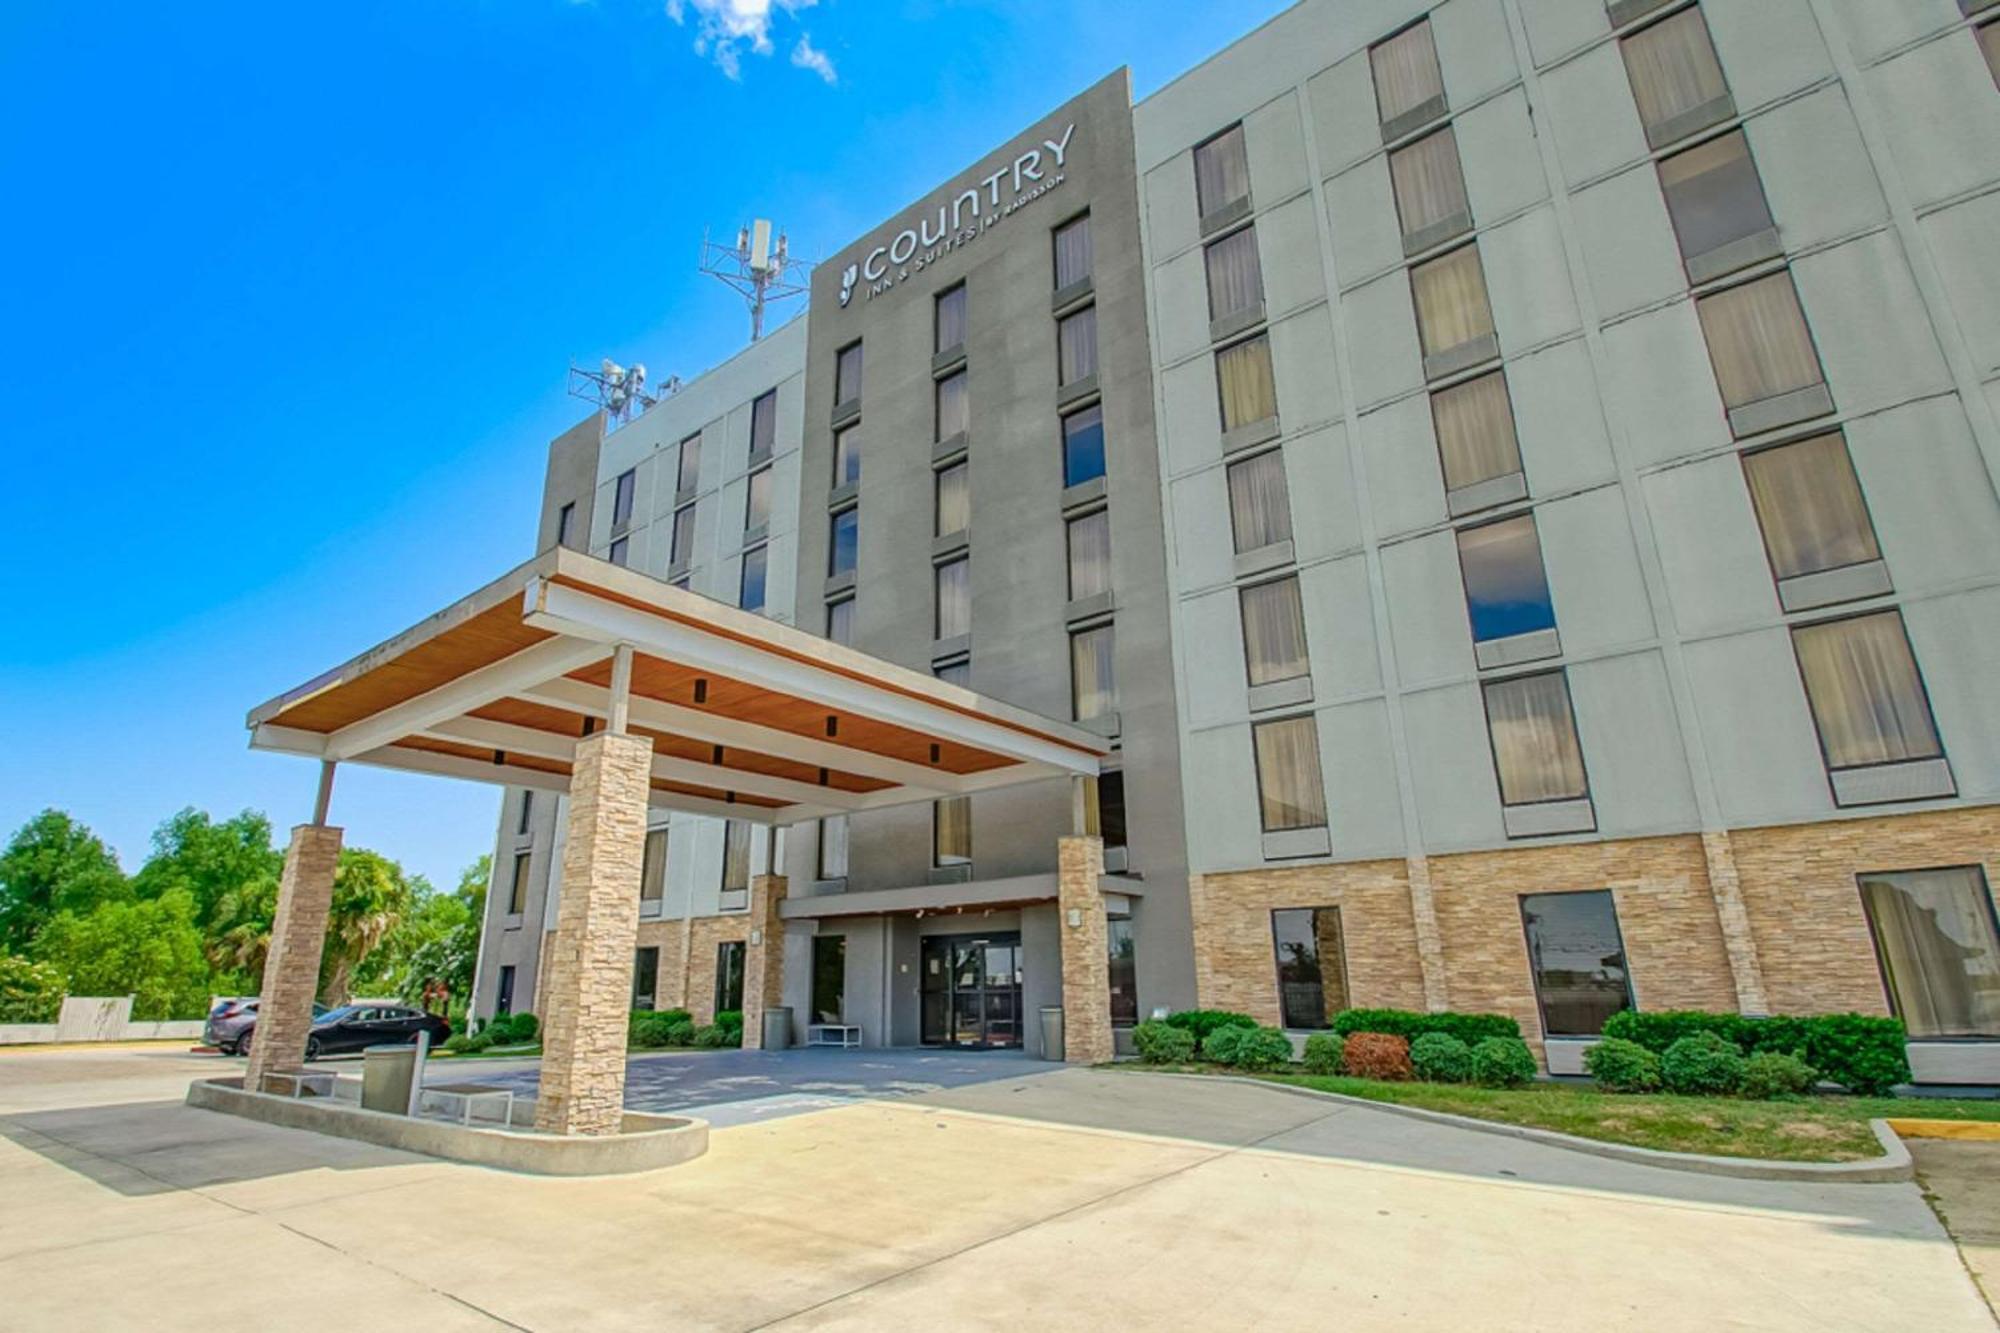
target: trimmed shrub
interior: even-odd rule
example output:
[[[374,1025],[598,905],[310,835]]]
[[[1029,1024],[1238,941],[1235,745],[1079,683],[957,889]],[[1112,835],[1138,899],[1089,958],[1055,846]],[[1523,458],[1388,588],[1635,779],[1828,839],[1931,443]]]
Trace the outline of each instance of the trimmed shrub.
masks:
[[[1253,1031],[1255,1027],[1245,1027],[1234,1025],[1225,1025],[1214,1029],[1199,1043],[1201,1059],[1220,1065],[1232,1066],[1236,1063],[1237,1051],[1245,1033]]]
[[[1293,1049],[1289,1038],[1278,1028],[1260,1026],[1251,1028],[1228,1028],[1222,1030],[1235,1035],[1233,1062],[1235,1067],[1252,1072],[1264,1072],[1284,1068],[1291,1064]]]
[[[1599,1088],[1611,1093],[1645,1093],[1657,1091],[1661,1084],[1661,1058],[1650,1049],[1634,1041],[1616,1037],[1607,1037],[1584,1053],[1584,1065]]]
[[[1136,1052],[1143,1062],[1158,1064],[1186,1064],[1194,1059],[1197,1047],[1196,1039],[1190,1032],[1161,1021],[1149,1021],[1138,1024],[1133,1031],[1133,1039]]]
[[[1343,1049],[1343,1062],[1347,1072],[1352,1076],[1393,1081],[1409,1081],[1413,1076],[1408,1040],[1402,1036],[1369,1032],[1356,1032],[1346,1037]]]
[[[666,1046],[685,1048],[694,1046],[697,1030],[691,1019],[684,1018],[669,1025],[666,1030]]]
[[[1345,1066],[1344,1060],[1343,1039],[1339,1034],[1331,1032],[1316,1032],[1306,1037],[1302,1062],[1305,1072],[1320,1075],[1338,1075],[1344,1072]]]
[[[1690,1095],[1726,1095],[1735,1093],[1742,1083],[1746,1061],[1741,1048],[1713,1032],[1698,1031],[1676,1040],[1661,1056],[1662,1081],[1668,1091]]]
[[[484,1030],[492,1035],[493,1044],[501,1045],[526,1043],[534,1040],[540,1028],[536,1015],[530,1012],[517,1012],[512,1014],[496,1016]]]
[[[1462,1083],[1470,1079],[1472,1066],[1471,1048],[1458,1038],[1442,1032],[1427,1032],[1418,1037],[1410,1044],[1409,1053],[1414,1073],[1425,1082]]]
[[[1853,1013],[1755,1018],[1737,1014],[1696,1011],[1626,1012],[1615,1014],[1605,1023],[1604,1036],[1632,1040],[1660,1054],[1681,1038],[1699,1033],[1712,1033],[1748,1052],[1798,1053],[1824,1077],[1859,1095],[1881,1096],[1909,1078],[1904,1024],[1894,1018]]]
[[[1333,1019],[1334,1031],[1344,1036],[1359,1032],[1377,1033],[1400,1036],[1412,1042],[1422,1035],[1435,1032],[1451,1036],[1470,1046],[1488,1037],[1517,1037],[1521,1036],[1518,1021],[1506,1015],[1449,1012],[1423,1013],[1393,1009],[1355,1009],[1342,1010]]]
[[[695,1029],[693,1040],[694,1047],[704,1049],[718,1049],[737,1044],[730,1039],[730,1030],[714,1024]]]
[[[1810,1093],[1818,1079],[1818,1072],[1800,1056],[1774,1051],[1760,1051],[1746,1059],[1739,1089],[1740,1096],[1761,1100],[1798,1099]]]
[[[714,1019],[714,1025],[727,1030],[732,1030],[738,1034],[739,1038],[744,1026],[744,1017],[741,1010],[721,1010],[716,1013]]]
[[[1486,1087],[1515,1087],[1532,1081],[1539,1071],[1534,1055],[1524,1040],[1518,1037],[1495,1037],[1484,1038],[1470,1048],[1471,1080]]]
[[[628,1025],[628,1044],[636,1048],[655,1049],[686,1043],[673,1041],[672,1033],[677,1026],[687,1024],[690,1017],[686,1010],[679,1009],[663,1010],[638,1010],[632,1012]]]
[[[472,1039],[470,1034],[460,1032],[452,1035],[443,1042],[440,1049],[453,1053],[464,1053],[468,1048]]]
[[[1194,1036],[1198,1044],[1205,1042],[1208,1036],[1219,1028],[1231,1026],[1246,1027],[1257,1027],[1255,1019],[1248,1015],[1231,1011],[1213,1010],[1188,1010],[1171,1013],[1164,1021],[1169,1025],[1186,1031]]]

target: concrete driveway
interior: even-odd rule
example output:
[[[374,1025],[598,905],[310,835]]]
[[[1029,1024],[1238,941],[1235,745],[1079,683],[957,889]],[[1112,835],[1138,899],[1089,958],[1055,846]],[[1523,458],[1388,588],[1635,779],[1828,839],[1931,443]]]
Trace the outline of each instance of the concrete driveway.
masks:
[[[992,1079],[896,1100],[868,1099],[717,1131],[706,1158],[639,1177],[548,1181],[453,1165],[187,1109],[177,1102],[186,1080],[224,1061],[124,1054],[0,1056],[0,1328],[58,1328],[775,1328],[1208,1329],[1282,1325],[1388,1328],[1993,1330],[1994,1326],[1950,1243],[1913,1186],[1806,1186],[1730,1181],[1629,1166],[1245,1085],[1077,1070]]]

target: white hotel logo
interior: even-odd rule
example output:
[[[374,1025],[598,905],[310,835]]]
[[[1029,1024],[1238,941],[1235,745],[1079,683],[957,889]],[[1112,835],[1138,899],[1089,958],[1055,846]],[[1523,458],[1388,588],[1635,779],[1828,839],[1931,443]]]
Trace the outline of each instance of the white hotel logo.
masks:
[[[839,304],[846,308],[858,283],[865,282],[871,299],[989,229],[1019,209],[1064,183],[1064,161],[1076,127],[1071,121],[1058,140],[1048,139],[958,194],[949,205],[939,204],[935,217],[921,217],[916,226],[902,230],[889,243],[874,247],[860,263],[847,265],[842,271]],[[1006,204],[1001,204],[1002,184],[1012,184]],[[1045,169],[1045,148],[1051,164]]]

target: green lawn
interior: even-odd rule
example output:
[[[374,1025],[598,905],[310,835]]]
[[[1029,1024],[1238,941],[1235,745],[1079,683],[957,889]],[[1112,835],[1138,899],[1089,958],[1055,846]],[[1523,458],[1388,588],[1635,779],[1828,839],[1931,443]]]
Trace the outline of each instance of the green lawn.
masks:
[[[478,1052],[456,1052],[438,1048],[431,1052],[431,1058],[446,1058],[463,1060],[474,1059],[501,1059],[540,1055],[542,1050],[540,1041],[511,1045],[497,1045]]]
[[[1867,1121],[1875,1116],[2000,1121],[2000,1100],[1873,1098],[1827,1095],[1794,1101],[1760,1101],[1660,1094],[1620,1095],[1599,1092],[1587,1086],[1547,1083],[1511,1090],[1416,1082],[1396,1083],[1348,1077],[1285,1073],[1251,1076],[1302,1087],[1654,1149],[1740,1157],[1823,1162],[1854,1161],[1880,1155]],[[1193,1072],[1224,1073],[1205,1067]]]

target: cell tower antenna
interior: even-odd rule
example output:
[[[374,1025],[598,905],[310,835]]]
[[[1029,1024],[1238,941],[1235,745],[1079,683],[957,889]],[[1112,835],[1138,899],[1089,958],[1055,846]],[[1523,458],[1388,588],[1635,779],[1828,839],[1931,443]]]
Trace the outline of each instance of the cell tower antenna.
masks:
[[[806,278],[811,264],[790,257],[786,235],[779,231],[773,240],[774,226],[769,220],[759,219],[739,229],[733,246],[716,242],[704,231],[699,269],[725,283],[745,299],[751,314],[753,342],[761,338],[766,305],[805,294],[808,290]]]
[[[648,388],[646,367],[638,362],[626,368],[605,357],[597,370],[570,364],[567,389],[571,396],[593,403],[604,411],[607,433],[637,417],[680,388],[679,376],[670,376],[659,393]]]

